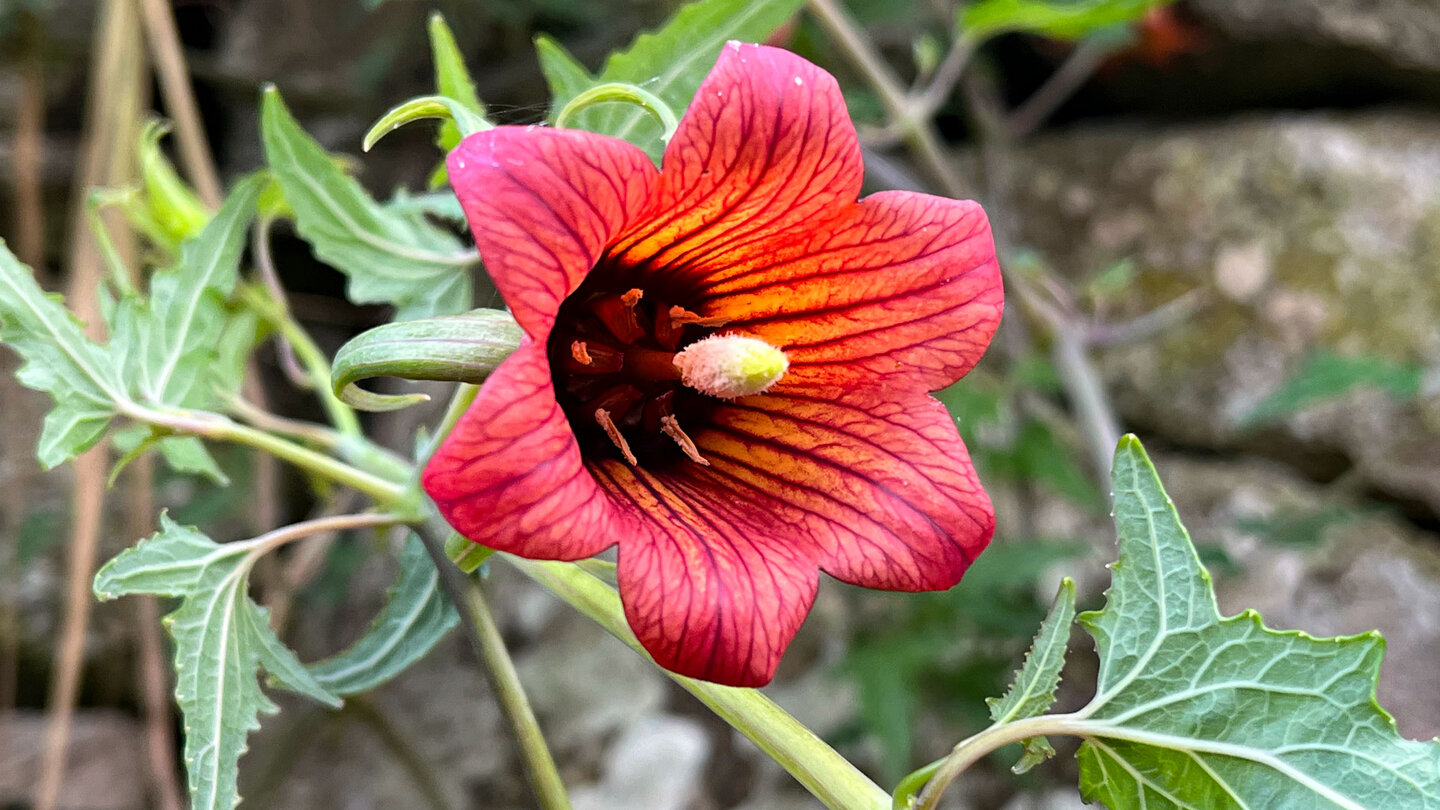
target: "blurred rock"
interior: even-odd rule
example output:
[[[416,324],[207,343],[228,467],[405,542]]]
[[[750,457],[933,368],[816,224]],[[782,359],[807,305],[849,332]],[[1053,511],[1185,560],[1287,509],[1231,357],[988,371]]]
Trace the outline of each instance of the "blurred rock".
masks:
[[[611,745],[605,764],[602,780],[596,785],[577,788],[571,793],[575,810],[631,810],[638,807],[647,810],[686,810],[699,795],[703,770],[710,751],[706,734],[695,721],[660,714],[635,723]]]
[[[119,711],[79,711],[73,718],[65,775],[58,802],[59,810],[141,810],[147,806],[147,768],[143,754],[144,732],[139,722]],[[0,807],[22,806],[32,798],[39,775],[48,724],[46,717],[40,712],[0,713]]]
[[[1434,664],[1440,660],[1440,553],[1432,537],[1388,513],[1350,507],[1330,489],[1299,481],[1277,465],[1254,461],[1201,461],[1161,453],[1155,462],[1170,494],[1198,546],[1224,552],[1232,566],[1213,566],[1222,613],[1230,615],[1249,608],[1259,610],[1269,628],[1302,630],[1316,636],[1350,635],[1378,629],[1388,641],[1377,693],[1380,702],[1396,719],[1401,733],[1415,740],[1440,736],[1440,672]],[[1291,525],[1288,541],[1276,543],[1284,523]]]
[[[1363,391],[1294,415],[1279,425],[1246,432],[1238,421],[1289,378],[1316,349],[1432,368],[1440,357],[1440,117],[1390,113],[1349,116],[1309,115],[1252,120],[1145,135],[1120,127],[1075,132],[1038,141],[1016,159],[1028,168],[1014,192],[1018,243],[1038,248],[1045,260],[1078,286],[1125,259],[1134,261],[1137,275],[1120,300],[1103,303],[1104,316],[1115,321],[1141,314],[1194,289],[1204,297],[1204,311],[1154,337],[1098,353],[1122,417],[1129,426],[1198,448],[1259,450],[1323,480],[1353,465],[1368,484],[1396,499],[1416,501],[1440,515],[1440,434],[1422,406]]]
[[[1369,0],[1191,0],[1187,8],[1198,17],[1239,40],[1291,39],[1310,46],[1336,45],[1359,50],[1406,67],[1440,71],[1440,7],[1428,0],[1395,0],[1379,3]]]
[[[1089,806],[1080,797],[1079,792],[1071,788],[1041,792],[1032,792],[1020,793],[1004,806],[1003,810],[1083,810]]]

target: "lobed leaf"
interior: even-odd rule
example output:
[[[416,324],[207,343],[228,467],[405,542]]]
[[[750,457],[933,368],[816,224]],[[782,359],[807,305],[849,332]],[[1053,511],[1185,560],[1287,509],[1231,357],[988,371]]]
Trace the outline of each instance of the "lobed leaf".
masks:
[[[221,208],[197,236],[182,243],[176,266],[155,272],[150,280],[148,298],[143,300],[133,295],[121,300],[112,324],[112,348],[126,360],[126,372],[136,396],[143,402],[189,408],[204,408],[215,401],[217,346],[229,318],[226,303],[236,285],[248,226],[254,215],[264,178],[252,176],[237,184]]]
[[[1440,808],[1440,745],[1404,740],[1373,696],[1384,643],[1377,633],[1327,639],[1267,629],[1254,611],[1223,619],[1219,614],[1210,579],[1142,447],[1132,435],[1121,441],[1112,475],[1120,553],[1104,610],[1083,614],[1079,619],[1096,641],[1100,665],[1096,698],[1067,722],[1086,739],[1079,753],[1082,794],[1115,810],[1138,808],[1405,808]]]
[[[88,339],[80,322],[66,309],[60,296],[44,293],[29,268],[20,262],[0,239],[0,341],[18,353],[26,362],[16,375],[21,385],[50,394],[57,405],[45,418],[36,455],[47,470],[69,460],[97,443],[120,408],[130,401],[120,369],[107,348]]]
[[[334,694],[346,696],[365,692],[391,679],[428,653],[459,622],[459,617],[439,584],[439,573],[418,537],[411,536],[399,556],[400,574],[394,586],[389,590],[387,603],[364,636],[344,652],[309,667],[316,681]]]
[[[268,87],[262,102],[262,132],[267,161],[294,214],[297,230],[321,258],[348,277],[347,294],[356,303],[387,303],[395,305],[397,320],[464,312],[472,307],[472,270],[479,260],[475,251],[464,249],[454,235],[421,221],[394,214],[373,199],[356,180],[345,173],[318,144],[303,131],[285,107],[277,90]]]
[[[657,97],[674,111],[685,111],[728,39],[755,42],[764,40],[797,12],[803,0],[702,0],[684,5],[656,31],[639,35],[626,49],[611,54],[600,73],[592,77],[555,41],[544,37],[536,40],[543,72],[552,93],[551,120],[579,94],[597,86],[614,83],[636,85]],[[663,129],[645,108],[630,104],[609,104],[590,107],[577,114],[572,126],[627,140],[642,148],[657,162],[664,150]]]
[[[238,802],[238,760],[246,749],[246,736],[259,727],[258,717],[278,710],[257,684],[257,670],[263,668],[278,685],[336,707],[341,700],[317,680],[282,643],[268,624],[267,612],[248,597],[248,576],[260,550],[252,543],[217,544],[192,527],[179,526],[162,513],[160,531],[101,567],[94,580],[96,596],[104,601],[128,594],[151,594],[180,598],[180,606],[163,620],[175,641],[176,697],[184,718],[185,755],[192,810],[231,810]]]

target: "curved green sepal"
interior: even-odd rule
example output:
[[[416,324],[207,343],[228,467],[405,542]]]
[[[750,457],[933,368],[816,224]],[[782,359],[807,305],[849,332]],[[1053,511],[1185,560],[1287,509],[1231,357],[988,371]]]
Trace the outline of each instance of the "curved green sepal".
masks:
[[[141,133],[138,155],[148,211],[158,225],[174,244],[198,235],[212,217],[212,213],[191,187],[183,181],[160,147],[159,142],[170,130],[169,123],[153,117],[145,123]]]
[[[462,138],[476,132],[492,128],[492,124],[460,101],[444,95],[432,95],[413,98],[394,107],[373,124],[362,140],[362,150],[369,151],[380,138],[406,124],[417,120],[430,119],[439,119],[453,123]]]
[[[652,115],[663,127],[662,141],[668,143],[678,127],[678,119],[668,104],[652,93],[632,84],[620,82],[609,82],[589,88],[568,101],[555,118],[555,126],[559,128],[568,126],[583,110],[599,104],[617,102],[633,104],[640,107]]]
[[[422,394],[394,396],[367,392],[354,384],[360,380],[384,376],[409,379],[479,383],[518,347],[523,333],[509,313],[497,310],[479,309],[462,315],[445,316],[386,324],[363,333],[340,348],[333,361],[332,387],[337,396],[354,407],[364,410],[396,410],[429,398]]]

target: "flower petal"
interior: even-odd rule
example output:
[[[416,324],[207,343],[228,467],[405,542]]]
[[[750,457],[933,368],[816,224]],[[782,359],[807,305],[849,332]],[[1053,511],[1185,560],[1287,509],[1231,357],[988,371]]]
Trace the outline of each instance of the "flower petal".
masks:
[[[708,427],[692,437],[710,466],[690,473],[710,479],[712,489],[729,490],[732,498],[755,504],[774,526],[784,527],[815,544],[821,569],[845,582],[875,588],[911,591],[946,589],[954,585],[993,536],[993,506],[980,484],[953,421],[941,403],[926,394],[897,398],[877,389],[867,389],[833,400],[778,394],[753,396],[719,407]]]
[[[839,392],[875,380],[891,386],[903,379],[917,390],[935,391],[961,378],[981,357],[999,323],[1003,307],[1003,290],[989,223],[978,203],[894,190],[873,194],[823,227],[806,229],[789,254],[732,256],[735,264],[710,276],[698,308],[702,314],[730,319],[726,328],[760,338],[786,351],[792,368],[778,390],[812,389]]]
[[[485,267],[521,326],[534,338],[543,340],[549,333],[561,303],[581,282],[612,238],[649,208],[659,176],[646,154],[621,140],[579,131],[503,126],[470,135],[448,156],[449,177],[469,222]]]
[[[736,245],[758,243],[822,216],[829,209],[856,201],[864,174],[859,143],[837,83],[832,76],[802,58],[781,49],[732,42],[727,45],[687,111],[666,150],[655,219],[640,223],[610,251],[619,266],[644,264],[648,278],[660,280],[693,275]]]
[[[633,517],[617,508],[598,486],[582,462],[577,441],[557,401],[543,344],[525,343],[486,380],[472,404],[423,470],[422,484],[447,521],[463,535],[489,547],[527,557],[566,560],[590,557],[635,531]]]
[[[644,517],[644,532],[625,538],[620,547],[618,576],[620,593],[629,624],[645,647],[661,666],[684,675],[736,686],[761,686],[771,681],[782,654],[809,612],[819,583],[814,546],[796,534],[775,527],[764,502],[735,499],[731,490],[690,478],[686,469],[676,474],[658,474],[610,460],[594,467],[601,485],[621,499],[628,500],[637,515]]]

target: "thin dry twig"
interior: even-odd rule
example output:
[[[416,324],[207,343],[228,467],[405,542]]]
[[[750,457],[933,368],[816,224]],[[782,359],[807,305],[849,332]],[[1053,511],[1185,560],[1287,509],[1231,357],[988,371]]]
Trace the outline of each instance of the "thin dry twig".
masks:
[[[964,196],[966,187],[954,164],[944,152],[938,133],[928,116],[917,116],[910,97],[867,36],[836,0],[809,0],[807,6],[877,93],[891,120],[891,127],[917,157],[930,177],[946,195],[958,198]],[[965,61],[961,58],[955,72],[958,77]]]
[[[158,599],[152,596],[140,596],[135,601],[135,627],[138,647],[137,672],[144,712],[146,750],[156,810],[184,810],[185,804],[181,787],[181,777],[176,766],[177,745],[174,736],[170,694],[171,680],[160,628],[161,611]],[[156,511],[154,493],[155,455],[149,453],[133,462],[127,471],[126,490],[126,516],[127,538],[139,538],[154,532]]]
[[[1020,139],[1034,132],[1088,80],[1100,66],[1111,51],[1106,46],[1094,41],[1082,41],[1039,89],[1011,112],[1005,123],[1005,127],[1011,138]]]
[[[33,14],[23,13],[24,49],[20,62],[21,91],[16,104],[13,156],[15,216],[14,249],[21,261],[32,266],[38,274],[44,271],[44,244],[45,228],[43,190],[44,127],[46,118],[43,22]]]
[[[45,265],[45,224],[43,192],[43,167],[45,115],[44,27],[36,15],[22,13],[24,30],[20,69],[21,91],[16,102],[13,158],[15,215],[13,247],[19,259],[32,267],[43,284],[48,275]],[[18,474],[4,485],[0,507],[5,517],[0,522],[0,713],[15,706],[18,690],[19,656],[19,614],[14,583],[18,575],[19,532],[27,502],[28,477]]]
[[[198,110],[173,13],[168,0],[140,0],[150,53],[153,57],[167,111],[173,120],[182,162],[202,201],[213,209],[218,209],[223,197],[221,183]]]
[[[96,294],[104,268],[85,216],[85,197],[92,186],[123,182],[133,176],[134,142],[141,117],[144,67],[139,27],[131,0],[108,0],[97,20],[95,54],[88,91],[87,137],[71,207],[71,272],[67,299],[93,335],[101,327]],[[107,451],[102,443],[76,459],[72,511],[73,523],[67,564],[66,609],[50,696],[50,717],[35,804],[36,810],[55,810],[62,784],[71,726],[83,662],[84,643],[92,604],[90,585],[97,559],[104,505],[104,488]]]

